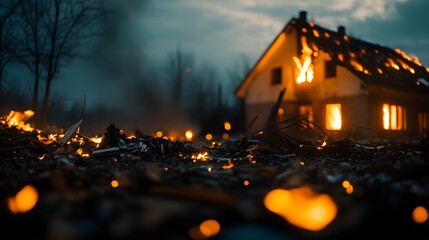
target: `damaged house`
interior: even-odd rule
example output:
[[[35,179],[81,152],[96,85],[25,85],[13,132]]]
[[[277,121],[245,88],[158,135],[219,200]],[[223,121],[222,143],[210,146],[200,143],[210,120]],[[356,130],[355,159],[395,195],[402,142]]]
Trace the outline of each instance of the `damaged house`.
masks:
[[[340,25],[336,32],[307,21],[307,12],[301,11],[298,18],[292,18],[274,40],[236,90],[236,96],[244,100],[245,122],[248,134],[264,129],[271,112],[276,103],[280,103],[276,117],[277,125],[293,116],[300,116],[312,124],[294,128],[295,133],[303,133],[303,128],[320,127],[337,139],[348,137],[371,138],[387,137],[392,138],[420,139],[429,135],[429,69],[422,66],[417,57],[409,56],[399,49],[393,49],[364,41],[347,35],[345,27]]]

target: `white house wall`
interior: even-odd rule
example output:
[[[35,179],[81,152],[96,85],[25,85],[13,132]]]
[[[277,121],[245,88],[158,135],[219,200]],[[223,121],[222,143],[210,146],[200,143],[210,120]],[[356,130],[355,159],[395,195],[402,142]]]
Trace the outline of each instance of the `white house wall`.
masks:
[[[293,82],[294,80],[294,74],[295,64],[293,61],[292,56],[296,55],[297,48],[296,41],[297,37],[296,32],[294,29],[287,33],[282,45],[274,52],[270,56],[266,55],[267,59],[260,62],[264,64],[256,67],[258,70],[254,73],[251,85],[247,88],[246,101],[247,104],[251,104],[272,103],[276,102],[279,92],[286,86],[286,92],[284,96],[284,101],[296,101]],[[271,82],[271,70],[277,67],[282,67],[282,84],[272,85]]]
[[[330,59],[328,55],[322,51],[319,51],[319,56],[313,60],[315,70],[314,81],[311,83],[315,85],[314,97],[317,99],[326,99],[338,97],[352,96],[363,95],[361,94],[367,95],[367,91],[362,87],[363,82],[355,75],[347,69],[341,66],[337,65],[336,68],[336,77],[332,78],[325,78],[325,61]]]

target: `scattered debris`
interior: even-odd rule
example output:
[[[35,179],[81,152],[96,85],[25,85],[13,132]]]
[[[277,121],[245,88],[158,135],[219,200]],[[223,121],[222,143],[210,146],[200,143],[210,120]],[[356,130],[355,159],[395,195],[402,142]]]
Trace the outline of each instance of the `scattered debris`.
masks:
[[[429,209],[429,146],[426,139],[417,144],[391,141],[378,141],[366,143],[346,139],[339,141],[307,141],[294,139],[279,132],[274,133],[269,131],[237,140],[227,140],[206,146],[190,142],[173,141],[165,138],[145,135],[137,131],[134,137],[129,137],[114,125],[108,126],[103,136],[96,139],[84,137],[76,132],[83,120],[70,127],[58,145],[40,142],[37,131],[29,132],[0,123],[0,189],[3,204],[12,196],[18,202],[18,193],[25,185],[32,184],[38,195],[37,203],[29,212],[14,214],[4,205],[1,209],[3,232],[13,234],[16,238],[37,237],[84,239],[103,237],[118,239],[153,237],[161,239],[187,239],[195,235],[191,230],[207,219],[215,219],[220,225],[220,230],[215,235],[221,239],[230,239],[253,237],[268,239],[337,239],[364,238],[370,235],[379,238],[392,238],[401,233],[412,239],[424,239],[429,237],[428,222],[416,223],[411,216],[414,209]],[[330,220],[319,225],[324,227],[313,232],[294,224],[294,219],[277,206],[264,203],[265,195],[276,202],[276,194],[291,194],[297,192],[295,200],[311,194],[295,211],[299,214],[320,199],[329,198],[329,209],[335,209],[334,213],[329,211]],[[12,231],[18,227],[26,231]]]

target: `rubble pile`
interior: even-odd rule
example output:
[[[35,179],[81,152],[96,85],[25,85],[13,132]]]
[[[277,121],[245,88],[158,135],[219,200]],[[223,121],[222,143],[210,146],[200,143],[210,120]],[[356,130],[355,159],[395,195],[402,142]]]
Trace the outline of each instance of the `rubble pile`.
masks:
[[[0,210],[3,235],[18,239],[26,237],[49,239],[125,239],[150,237],[158,239],[359,239],[369,237],[383,239],[401,234],[411,239],[427,239],[429,235],[428,221],[424,217],[429,207],[429,144],[424,140],[417,144],[389,141],[359,142],[348,139],[328,142],[292,141],[280,134],[262,133],[257,136],[219,141],[173,141],[166,138],[145,135],[137,130],[130,138],[112,123],[98,140],[80,135],[77,130],[81,122],[71,128],[58,139],[43,137],[36,131],[27,131],[0,123]],[[27,195],[25,205],[19,198]]]

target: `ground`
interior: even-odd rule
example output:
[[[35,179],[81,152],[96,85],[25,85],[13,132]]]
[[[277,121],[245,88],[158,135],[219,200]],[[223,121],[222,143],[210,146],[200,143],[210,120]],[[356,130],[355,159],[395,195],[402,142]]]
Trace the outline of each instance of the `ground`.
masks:
[[[140,135],[132,139],[126,138],[113,127],[106,129],[105,136],[100,146],[83,138],[83,142],[61,146],[55,142],[44,144],[37,137],[37,132],[26,132],[0,124],[0,205],[2,234],[13,239],[123,239],[302,239],[360,239],[369,237],[383,239],[396,237],[400,234],[408,239],[429,239],[429,222],[418,223],[411,217],[417,206],[429,209],[429,146],[425,140],[415,143],[382,140],[363,143],[349,139],[321,142],[299,141],[277,134],[219,141],[214,144],[210,142],[180,142]],[[332,221],[320,230],[309,230],[270,210],[265,203],[266,196],[274,189],[292,190],[307,186],[315,196],[327,196],[335,202],[336,212]],[[28,211],[12,213],[9,203],[26,186],[34,186],[38,195],[37,204]],[[214,218],[221,226],[211,237],[197,228],[202,222]],[[288,211],[299,215],[303,201],[292,202]],[[85,157],[75,152],[80,148],[90,154]],[[119,182],[117,187],[112,187],[112,180]]]

